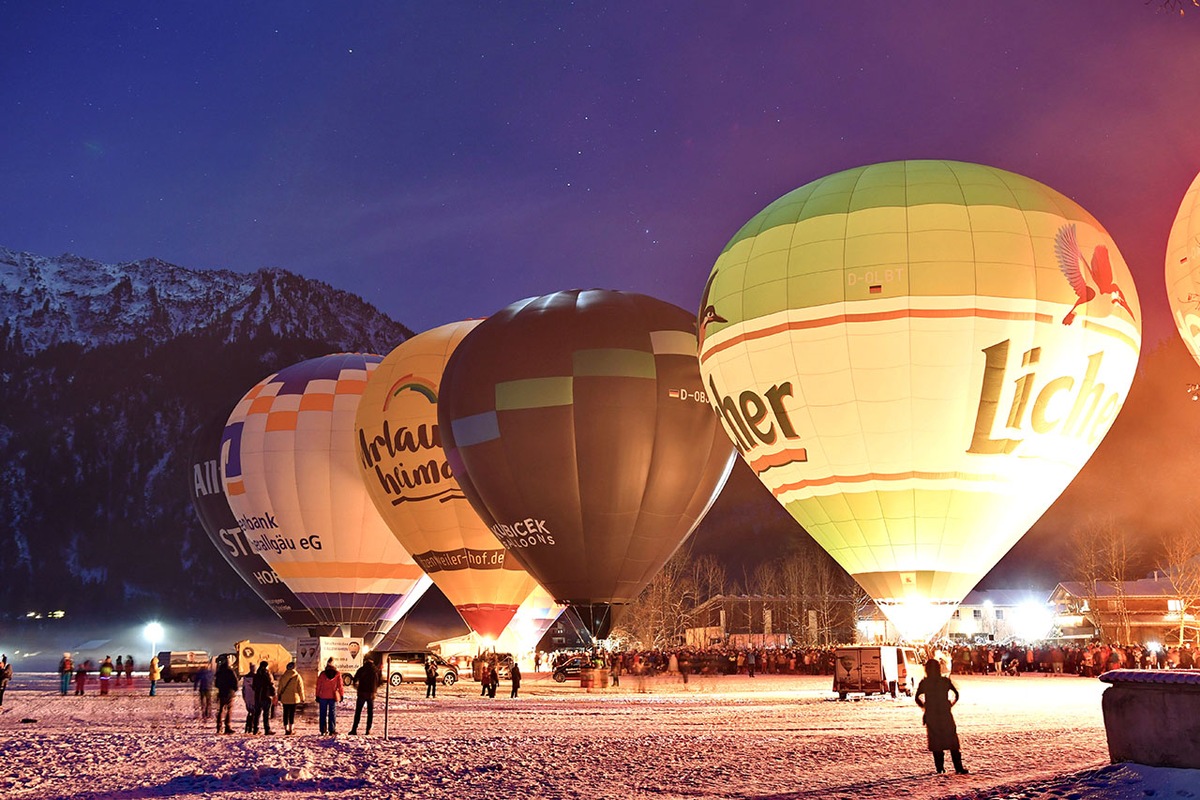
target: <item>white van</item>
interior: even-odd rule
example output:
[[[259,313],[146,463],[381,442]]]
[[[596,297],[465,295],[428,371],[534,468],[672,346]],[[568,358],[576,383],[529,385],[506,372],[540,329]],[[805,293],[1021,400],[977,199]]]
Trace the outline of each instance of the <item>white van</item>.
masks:
[[[919,657],[913,648],[896,646],[842,646],[835,650],[833,690],[844,701],[849,693],[876,694],[889,694],[896,698],[900,692],[908,696],[913,695],[921,674]]]

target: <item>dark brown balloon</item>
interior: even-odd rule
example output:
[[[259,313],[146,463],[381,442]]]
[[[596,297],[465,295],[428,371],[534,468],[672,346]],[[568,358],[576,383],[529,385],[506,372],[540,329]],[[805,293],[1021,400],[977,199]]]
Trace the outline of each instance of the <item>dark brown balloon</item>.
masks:
[[[707,403],[698,368],[695,317],[681,308],[644,295],[602,290],[574,290],[518,302],[490,317],[464,338],[444,369],[437,417],[445,451],[465,495],[511,554],[560,602],[576,607],[598,637],[607,636],[610,607],[632,602],[695,527],[722,488],[735,452]]]

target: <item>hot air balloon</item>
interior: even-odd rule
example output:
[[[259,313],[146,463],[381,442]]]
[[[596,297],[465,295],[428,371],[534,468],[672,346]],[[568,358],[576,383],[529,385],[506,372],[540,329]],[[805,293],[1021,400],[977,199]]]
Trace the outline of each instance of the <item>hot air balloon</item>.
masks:
[[[382,358],[376,355],[335,354],[292,365],[261,381],[242,398],[228,419],[221,441],[221,474],[230,506],[252,546],[322,624],[336,626],[372,646],[423,594],[431,582],[399,544],[371,502],[360,477],[353,421],[367,380]]]
[[[545,634],[567,608],[557,603],[544,588],[535,583],[533,588],[521,604],[508,625],[497,640],[494,647],[496,651],[525,655],[533,652]]]
[[[247,584],[287,625],[315,629],[319,623],[255,550],[229,507],[220,476],[219,462],[220,444],[228,414],[221,414],[197,429],[193,440],[189,478],[189,493],[195,511],[205,532],[229,565]]]
[[[444,325],[404,341],[387,356],[370,377],[357,412],[355,427],[359,464],[368,494],[398,540],[446,596],[467,623],[478,635],[495,641],[537,583],[514,559],[507,559],[505,549],[468,503],[444,457],[437,420],[438,389],[446,362],[457,345],[479,322],[468,321]]]
[[[790,513],[872,596],[905,638],[921,641],[937,631],[969,590],[1031,526],[1071,481],[1111,426],[1127,394],[1138,361],[1141,333],[1138,301],[1130,272],[1107,231],[1077,203],[1035,181],[997,168],[947,161],[905,161],[850,169],[807,184],[774,202],[743,226],[716,260],[700,308],[700,363],[711,406],[748,464]]]
[[[1169,303],[1178,331],[1191,354],[1200,364],[1200,175],[1196,176],[1185,194],[1169,234],[1166,256],[1165,279]]]
[[[630,293],[594,290],[561,292],[512,304],[478,325],[457,347],[443,372],[437,418],[447,456],[466,496],[500,541],[557,601],[577,608],[594,637],[607,638],[611,607],[632,601],[693,529],[721,488],[733,461],[732,449],[706,407],[695,360],[695,322],[687,312],[654,298]]]

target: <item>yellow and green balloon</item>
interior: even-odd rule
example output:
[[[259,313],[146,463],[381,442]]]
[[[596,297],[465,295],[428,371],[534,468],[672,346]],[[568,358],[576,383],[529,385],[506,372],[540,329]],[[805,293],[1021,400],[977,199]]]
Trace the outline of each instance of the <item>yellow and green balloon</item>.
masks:
[[[983,165],[933,160],[884,163],[838,172],[789,192],[751,219],[728,243],[713,268],[700,307],[700,366],[709,401],[743,458],[790,513],[873,597],[905,638],[919,640],[935,634],[963,598],[1057,498],[1100,443],[1124,402],[1137,365],[1141,336],[1139,304],[1129,269],[1105,228],[1073,200],[1034,180]]]

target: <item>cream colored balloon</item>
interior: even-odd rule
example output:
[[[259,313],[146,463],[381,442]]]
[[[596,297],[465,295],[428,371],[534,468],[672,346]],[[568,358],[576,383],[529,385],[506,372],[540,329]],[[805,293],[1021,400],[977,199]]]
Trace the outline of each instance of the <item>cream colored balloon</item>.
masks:
[[[476,320],[448,324],[422,333],[400,344],[385,358],[369,379],[354,424],[362,477],[374,504],[398,540],[413,556],[473,630],[487,638],[496,640],[537,583],[508,553],[464,497],[443,452],[437,418],[438,393],[445,364],[461,340],[480,323]]]
[[[1174,320],[1181,337],[1195,360],[1200,364],[1200,175],[1196,176],[1186,192],[1170,231],[1167,247],[1165,269],[1165,279],[1168,299]]]

